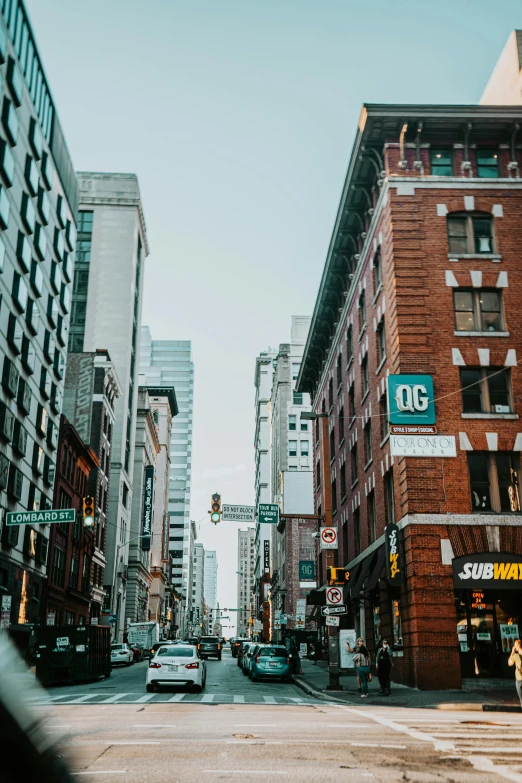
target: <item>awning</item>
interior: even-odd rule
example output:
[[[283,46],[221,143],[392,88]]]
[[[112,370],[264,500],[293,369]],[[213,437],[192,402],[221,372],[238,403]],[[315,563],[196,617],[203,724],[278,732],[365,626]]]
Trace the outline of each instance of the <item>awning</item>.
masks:
[[[355,580],[348,582],[350,597],[353,601],[357,597],[368,572],[373,561],[373,553],[363,560]]]
[[[377,585],[383,568],[385,564],[385,547],[380,547],[376,553],[376,558],[374,559],[374,563],[372,567],[370,576],[367,583],[366,588],[369,591],[373,590]]]
[[[343,602],[345,605],[349,603],[350,599],[351,589],[352,585],[357,581],[363,562],[359,562],[354,568],[350,569],[350,581],[345,584],[343,588]]]

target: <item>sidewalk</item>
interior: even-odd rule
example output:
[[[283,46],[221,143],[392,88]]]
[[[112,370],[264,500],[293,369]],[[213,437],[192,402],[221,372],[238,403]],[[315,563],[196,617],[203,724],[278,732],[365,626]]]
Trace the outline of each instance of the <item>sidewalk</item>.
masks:
[[[427,708],[447,710],[506,711],[520,712],[520,704],[516,694],[515,681],[494,679],[477,688],[477,682],[469,683],[470,690],[460,690],[422,691],[392,682],[391,695],[387,697],[379,694],[379,684],[375,674],[369,686],[369,699],[361,700],[355,676],[340,676],[342,691],[326,691],[328,683],[328,670],[326,662],[322,661],[316,664],[306,659],[302,659],[302,675],[294,675],[294,682],[308,694],[331,701],[338,701],[349,704],[417,708]]]

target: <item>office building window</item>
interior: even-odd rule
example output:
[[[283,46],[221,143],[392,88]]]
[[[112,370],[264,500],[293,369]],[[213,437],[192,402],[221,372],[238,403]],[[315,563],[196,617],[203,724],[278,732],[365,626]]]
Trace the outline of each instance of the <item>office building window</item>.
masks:
[[[383,318],[379,324],[377,330],[377,343],[378,363],[381,364],[385,360],[386,356],[386,343],[385,322]]]
[[[365,464],[367,465],[372,459],[372,435],[371,418],[366,425],[364,429],[364,435],[365,457]]]
[[[436,176],[453,176],[453,149],[430,148],[430,157],[431,175]]]
[[[355,406],[355,392],[354,383],[350,388],[348,393],[349,407],[349,418],[351,422],[356,415]]]
[[[470,290],[462,289],[455,289],[453,294],[454,298],[455,321],[456,331],[463,331],[498,332],[505,330],[502,308],[501,290],[474,289]]]
[[[467,452],[472,509],[473,513],[494,512],[501,513],[520,512],[519,459],[519,453],[501,452]]]
[[[476,176],[482,178],[495,178],[499,177],[499,163],[498,152],[494,150],[484,149],[477,149],[475,154],[476,156]]]
[[[359,508],[354,511],[353,516],[354,537],[355,547],[355,555],[359,554],[361,550],[361,542],[360,519],[360,510]]]
[[[389,433],[389,417],[387,399],[387,393],[381,396],[379,403],[380,421],[380,425],[381,441],[385,439]]]
[[[300,441],[300,445],[301,457],[308,457],[309,455],[309,443],[306,439],[306,441]]]
[[[298,377],[300,368],[300,364],[298,363],[292,363],[292,381],[296,381]]]
[[[359,330],[361,334],[366,326],[366,308],[365,293],[364,291],[360,294],[358,305],[359,303]]]
[[[303,394],[298,392],[293,391],[293,404],[296,405],[302,405],[303,403]]]
[[[352,485],[356,483],[358,479],[358,476],[357,443],[355,443],[351,451],[351,479]]]
[[[364,356],[366,357],[362,360],[361,367],[362,394],[363,398],[369,391],[369,379],[368,360],[368,356]]]
[[[57,546],[55,546],[53,554],[52,583],[57,586],[62,587],[64,586],[65,578],[65,553],[63,549]]]
[[[296,457],[297,455],[297,440],[289,440],[288,443],[288,453],[289,457]]]
[[[300,419],[300,428],[302,432],[307,432],[309,429],[309,424],[308,420]]]
[[[510,385],[510,368],[480,368],[474,369],[466,367],[460,369],[460,379],[462,391],[463,413],[510,413],[512,409]]]
[[[346,496],[347,491],[346,478],[346,461],[341,466],[339,471],[340,477],[340,483],[341,503],[343,502]]]
[[[297,419],[296,415],[289,415],[289,423],[288,428],[291,432],[296,430],[296,419]]]
[[[338,421],[339,435],[339,447],[343,443],[345,438],[344,431],[345,422],[344,415],[344,405],[339,411]]]
[[[373,263],[373,270],[374,292],[377,293],[382,285],[382,262],[380,249],[378,249],[374,256]]]
[[[349,326],[347,332],[346,338],[347,358],[347,366],[350,363],[353,357],[353,331],[352,326]]]
[[[337,359],[336,368],[336,377],[337,387],[340,388],[342,384],[342,355],[340,352]]]

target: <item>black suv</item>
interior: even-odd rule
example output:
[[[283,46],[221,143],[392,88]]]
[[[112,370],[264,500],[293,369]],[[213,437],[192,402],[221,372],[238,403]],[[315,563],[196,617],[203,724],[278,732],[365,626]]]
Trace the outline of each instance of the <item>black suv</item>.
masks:
[[[198,649],[202,658],[205,659],[209,657],[216,657],[218,661],[221,661],[222,655],[221,642],[219,636],[203,636],[199,638]]]
[[[242,644],[242,643],[250,640],[242,637],[238,637],[234,639],[233,644],[231,644],[232,657],[237,658]]]

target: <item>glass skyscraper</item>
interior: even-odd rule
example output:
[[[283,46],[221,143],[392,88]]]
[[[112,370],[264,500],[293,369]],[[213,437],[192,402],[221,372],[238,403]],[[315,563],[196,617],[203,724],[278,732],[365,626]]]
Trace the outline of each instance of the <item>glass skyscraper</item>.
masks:
[[[174,384],[179,413],[172,421],[169,482],[168,509],[170,527],[169,532],[169,547],[172,558],[172,581],[175,588],[183,593],[186,599],[186,609],[190,610],[191,596],[193,541],[190,522],[190,502],[192,459],[194,368],[192,360],[190,341],[164,340],[153,340],[148,326],[143,326],[141,330],[140,361],[140,373],[146,377],[146,384],[158,387]]]

